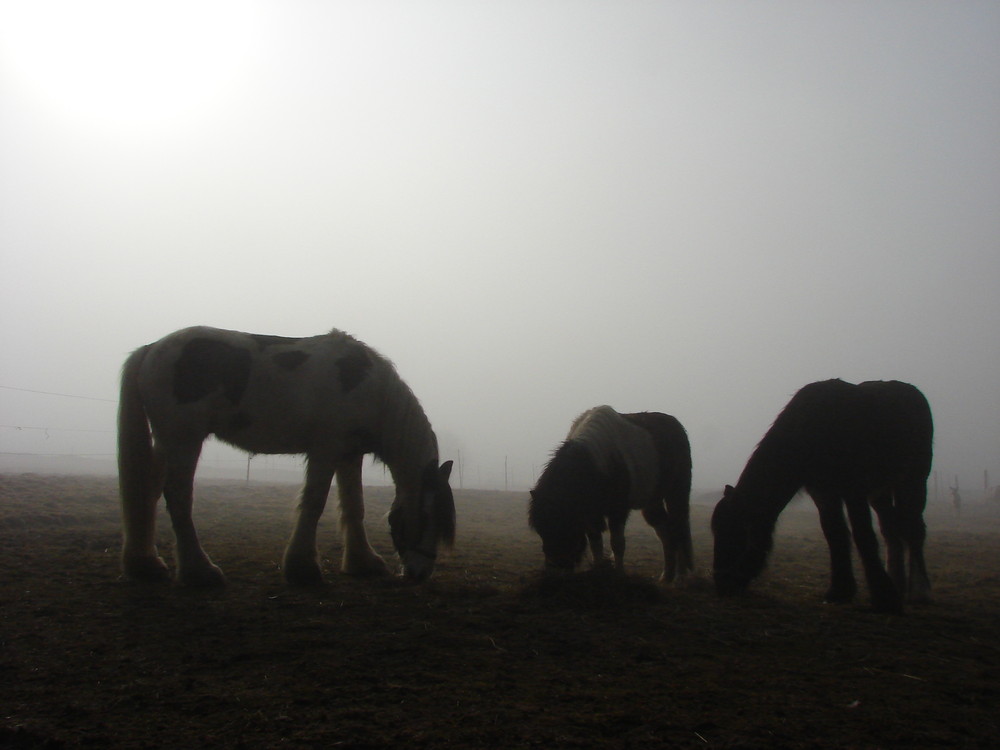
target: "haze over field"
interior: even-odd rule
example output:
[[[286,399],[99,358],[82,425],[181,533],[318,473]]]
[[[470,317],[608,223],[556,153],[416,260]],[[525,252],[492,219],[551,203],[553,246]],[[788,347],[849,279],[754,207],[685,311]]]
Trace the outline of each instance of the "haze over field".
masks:
[[[936,468],[942,481],[977,490],[1000,476],[1000,7],[993,2],[504,2],[328,3],[201,0],[164,3],[0,2],[0,469],[65,455],[112,460],[118,370],[130,350],[194,323],[295,337],[343,328],[390,357],[426,408],[448,458],[461,458],[464,487],[527,489],[578,413],[596,404],[673,413],[690,431],[697,488],[735,481],[753,447],[795,390],[814,379],[901,379],[922,388],[936,418]],[[213,446],[206,458],[239,471],[245,459]]]

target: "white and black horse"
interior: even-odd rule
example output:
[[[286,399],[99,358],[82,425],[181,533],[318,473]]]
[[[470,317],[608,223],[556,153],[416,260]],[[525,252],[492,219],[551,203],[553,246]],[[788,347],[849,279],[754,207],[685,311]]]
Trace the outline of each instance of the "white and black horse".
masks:
[[[283,559],[284,578],[293,583],[315,583],[321,580],[316,541],[317,524],[325,506],[333,477],[337,476],[343,544],[342,571],[353,574],[386,572],[386,564],[369,544],[363,523],[362,458],[370,452],[387,465],[397,490],[388,519],[393,542],[407,577],[420,581],[431,575],[439,542],[451,545],[455,531],[455,506],[448,482],[452,461],[439,464],[437,439],[418,401],[386,358],[340,330],[309,338],[286,338],[199,327],[180,330],[135,351],[123,365],[119,414],[118,458],[123,520],[122,568],[127,578],[160,581],[170,576],[155,546],[156,503],[164,495],[176,538],[177,580],[186,585],[224,584],[224,577],[201,547],[192,521],[193,479],[204,440],[210,435],[251,453],[306,455],[306,474],[295,527]]]
[[[926,601],[930,588],[923,553],[926,530],[922,515],[926,504],[926,484],[931,465],[933,426],[930,408],[923,394],[914,386],[896,381],[850,384],[836,379],[808,384],[797,392],[776,419],[748,461],[735,488],[729,486],[713,512],[714,554],[714,580],[719,594],[742,593],[763,568],[772,546],[776,518],[800,489],[805,488],[817,506],[830,553],[831,583],[825,597],[828,602],[850,602],[857,588],[851,566],[850,538],[852,532],[863,566],[874,610],[901,613],[904,595],[912,601]],[[869,506],[875,509],[887,550],[888,574],[882,564]],[[909,555],[908,571],[903,563],[906,551]],[[850,533],[844,515],[845,505],[850,522]]]
[[[574,422],[565,441],[557,448],[531,493],[528,524],[541,536],[547,571],[572,571],[581,562],[588,540],[595,564],[603,559],[602,532],[608,528],[615,567],[622,569],[625,546],[624,527],[631,510],[640,510],[646,520],[655,530],[663,546],[664,564],[661,579],[669,582],[693,569],[689,513],[692,464],[688,438],[678,419],[656,412],[620,414],[608,406],[599,406],[582,413]]]

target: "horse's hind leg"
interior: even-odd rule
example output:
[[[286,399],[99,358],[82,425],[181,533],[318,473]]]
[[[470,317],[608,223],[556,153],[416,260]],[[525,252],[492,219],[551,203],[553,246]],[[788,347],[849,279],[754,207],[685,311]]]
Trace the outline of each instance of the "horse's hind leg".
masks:
[[[317,526],[326,504],[335,469],[331,463],[311,458],[307,460],[305,482],[300,492],[295,528],[284,553],[282,566],[286,582],[295,585],[315,585],[322,582],[322,577],[317,548]]]
[[[624,558],[626,546],[625,528],[626,518],[610,517],[608,520],[609,540],[613,562],[615,570],[621,571],[624,570]]]
[[[693,545],[691,536],[689,512],[685,504],[684,512],[680,513],[675,510],[668,511],[668,517],[671,537],[674,541],[677,563],[676,576],[682,576],[692,572],[694,568],[693,563]]]
[[[148,470],[137,477],[129,484],[123,481],[121,496],[123,523],[122,567],[125,577],[134,581],[157,582],[170,581],[169,569],[158,553],[156,545],[156,525],[157,503],[163,491],[164,479],[164,467],[162,457],[154,448]]]
[[[389,569],[382,557],[373,550],[368,540],[364,524],[365,513],[362,478],[362,455],[338,465],[337,481],[340,509],[340,518],[344,549],[341,568],[344,573],[352,575],[383,575],[389,573]]]
[[[163,492],[175,535],[177,559],[177,579],[180,584],[191,586],[213,586],[226,584],[221,569],[215,566],[201,547],[192,519],[193,491],[194,475],[201,449],[201,443],[170,449],[166,455],[166,473]]]
[[[875,511],[878,518],[880,530],[886,546],[886,565],[889,576],[898,590],[902,594],[905,590],[905,575],[903,542],[900,532],[899,518],[893,503],[892,494],[884,493],[874,496],[871,500],[871,506]]]
[[[883,566],[879,553],[878,539],[873,528],[868,498],[856,495],[845,498],[845,502],[855,543],[858,549],[865,573],[873,607],[876,611],[900,614],[903,608],[901,592],[895,586]]]
[[[834,495],[827,495],[814,491],[810,491],[820,516],[821,527],[828,545],[831,570],[830,585],[823,599],[829,603],[846,603],[852,601],[856,593],[857,586],[854,576],[851,560],[851,535],[844,515],[843,504],[839,497]]]
[[[592,564],[595,568],[604,562],[603,529],[599,526],[595,528],[591,528],[586,531],[586,535],[591,552],[592,560]]]
[[[678,574],[678,549],[676,537],[673,532],[671,519],[662,501],[642,510],[643,518],[655,531],[661,543],[663,551],[664,563],[660,581],[667,583],[673,582]]]
[[[915,603],[924,603],[930,600],[930,592],[931,588],[923,551],[926,534],[926,526],[922,516],[926,503],[926,479],[918,478],[910,482],[906,483],[897,489],[895,503],[900,535],[909,552],[908,576],[904,590],[908,600]]]

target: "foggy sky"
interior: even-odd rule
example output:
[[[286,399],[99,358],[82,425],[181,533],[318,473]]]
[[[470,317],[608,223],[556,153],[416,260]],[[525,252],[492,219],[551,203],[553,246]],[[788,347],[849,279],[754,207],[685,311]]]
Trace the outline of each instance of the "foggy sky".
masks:
[[[871,2],[173,3],[151,18],[112,2],[86,3],[86,17],[57,3],[3,4],[0,18],[0,452],[113,454],[118,370],[129,350],[195,323],[292,337],[344,329],[387,355],[420,399],[449,458],[462,456],[465,486],[502,487],[527,488],[578,413],[595,405],[673,413],[690,431],[698,488],[735,481],[754,446],[791,395],[805,383],[826,378],[905,380],[923,389],[936,416],[936,468],[944,481],[981,489],[983,469],[1000,476],[1000,6],[995,3]],[[103,402],[27,393],[14,388],[107,399]]]

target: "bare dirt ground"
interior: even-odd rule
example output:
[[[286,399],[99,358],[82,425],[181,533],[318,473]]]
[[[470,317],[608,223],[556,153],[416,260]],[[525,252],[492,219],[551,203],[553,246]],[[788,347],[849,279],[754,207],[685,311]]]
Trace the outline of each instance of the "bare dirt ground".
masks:
[[[692,518],[699,575],[677,589],[658,586],[659,544],[637,515],[629,522],[628,576],[587,572],[553,585],[540,579],[541,549],[525,523],[525,494],[458,492],[459,540],[430,583],[418,587],[387,579],[359,580],[340,575],[334,506],[320,527],[327,583],[319,589],[290,589],[283,584],[278,565],[291,522],[294,486],[216,482],[201,484],[195,514],[205,547],[230,578],[225,591],[198,591],[124,583],[118,578],[119,524],[115,479],[0,474],[0,748],[331,748],[448,748],[995,747],[1000,739],[1000,511],[968,503],[960,520],[945,507],[930,510],[928,555],[936,601],[897,617],[872,614],[863,599],[851,607],[821,604],[827,573],[826,553],[812,504],[798,502],[783,515],[769,571],[747,597],[719,601],[709,586],[711,505],[696,505]],[[369,491],[369,528],[375,548],[388,555],[387,489]],[[161,515],[161,553],[172,555],[169,526]]]

